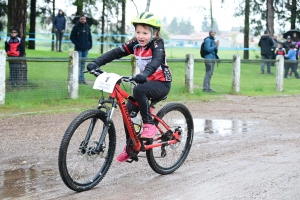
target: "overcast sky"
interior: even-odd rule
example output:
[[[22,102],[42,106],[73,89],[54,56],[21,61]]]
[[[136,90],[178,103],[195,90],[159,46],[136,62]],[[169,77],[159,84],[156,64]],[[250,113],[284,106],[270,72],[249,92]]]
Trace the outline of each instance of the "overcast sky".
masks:
[[[195,28],[195,30],[200,31],[204,15],[209,15],[209,0],[151,0],[150,11],[157,15],[158,15],[162,20],[165,16],[169,24],[174,17],[178,17],[179,21],[183,18],[186,20],[190,19],[191,23]],[[243,26],[243,18],[234,18],[233,16],[234,10],[236,6],[235,0],[226,0],[227,4],[221,4],[220,1],[213,0],[213,15],[217,22],[220,30],[231,30],[232,26],[238,27]],[[126,18],[127,24],[130,24],[131,19],[137,15],[136,7],[134,5],[131,0],[127,0],[126,14]],[[68,1],[69,0],[62,0],[60,1],[56,1],[56,8],[64,10],[68,16],[74,13],[76,10],[74,6],[66,6]],[[135,3],[139,12],[145,11],[146,7],[147,0],[134,0]],[[202,9],[205,8],[206,10]]]
[[[162,19],[166,17],[169,24],[174,17],[178,17],[180,21],[182,17],[187,20],[189,18],[192,24],[195,28],[195,30],[200,31],[202,25],[202,21],[205,15],[209,15],[209,11],[210,1],[208,0],[151,0],[150,11],[157,15]],[[243,18],[237,18],[233,17],[234,11],[237,5],[237,0],[226,0],[226,4],[221,4],[220,1],[212,0],[213,8],[213,15],[217,22],[219,30],[231,30],[232,26],[239,27],[244,25]],[[129,24],[130,20],[136,15],[136,10],[131,0],[127,0],[127,8],[126,17]],[[136,0],[134,1],[137,6],[139,12],[145,11],[147,2],[147,0]],[[205,8],[206,10],[202,9]]]

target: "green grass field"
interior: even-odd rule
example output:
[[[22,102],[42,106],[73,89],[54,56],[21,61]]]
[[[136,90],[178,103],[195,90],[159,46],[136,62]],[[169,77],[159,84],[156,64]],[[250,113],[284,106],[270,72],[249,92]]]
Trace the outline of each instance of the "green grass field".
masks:
[[[40,110],[52,110],[96,107],[100,93],[92,89],[92,85],[95,77],[89,74],[84,75],[90,84],[88,85],[80,85],[79,92],[79,98],[75,100],[68,98],[67,87],[68,71],[67,73],[68,62],[28,62],[28,83],[26,87],[18,88],[6,88],[6,94],[5,105],[0,107],[0,113],[37,111]],[[168,101],[183,101],[192,100],[207,101],[220,98],[226,94],[233,94],[232,89],[232,64],[227,62],[221,63],[215,66],[215,70],[211,82],[211,87],[218,92],[214,93],[202,93],[202,84],[205,72],[204,62],[196,62],[194,68],[194,94],[188,93],[185,87],[185,62],[168,62],[172,72],[173,79],[171,91],[168,97]],[[276,79],[275,74],[260,74],[260,62],[254,63],[241,65],[241,87],[239,95],[254,96],[294,95],[300,94],[300,79],[291,78],[284,80],[284,92],[276,92]],[[113,62],[102,67],[105,71],[117,73],[123,75],[130,75],[131,71],[130,62]],[[27,57],[50,58],[68,58],[68,52],[61,53],[48,51],[32,50],[26,50]],[[185,58],[185,54],[194,54],[195,58],[200,59],[199,50],[190,48],[186,49],[181,48],[177,49],[166,49],[167,56],[171,54],[173,58]],[[231,59],[235,52],[224,51],[220,51],[219,55],[221,59]],[[95,58],[99,55],[95,53],[90,53],[88,58]],[[6,72],[8,79],[9,75],[8,62]],[[275,72],[275,67],[272,67],[272,72]]]

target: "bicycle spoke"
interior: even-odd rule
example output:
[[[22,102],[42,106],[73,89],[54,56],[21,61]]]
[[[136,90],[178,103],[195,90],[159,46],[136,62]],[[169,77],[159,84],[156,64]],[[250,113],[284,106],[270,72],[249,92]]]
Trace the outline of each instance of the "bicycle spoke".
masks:
[[[174,104],[169,104],[164,107],[158,112],[157,116],[161,118],[169,127],[173,134],[179,130],[179,140],[177,143],[164,146],[160,148],[153,148],[146,152],[148,162],[152,169],[158,173],[162,174],[166,174],[171,173],[177,169],[185,160],[188,154],[190,149],[193,132],[193,121],[189,111],[186,107],[181,104],[172,103]],[[171,139],[172,140],[169,136],[159,136],[162,141],[160,142],[165,142]],[[168,130],[158,123],[161,131],[165,134],[169,134]],[[160,141],[154,139],[154,144]]]
[[[99,141],[104,129],[106,116],[104,112],[99,110],[89,110],[91,111],[86,111],[77,117],[70,126],[66,133],[66,139],[62,141],[59,159],[60,160],[59,165],[60,173],[67,186],[76,191],[81,191],[96,186],[106,173],[112,161],[115,150],[115,142],[109,142],[115,139],[115,131],[113,123],[111,125],[108,131],[105,135],[101,151],[99,153],[97,147],[100,141]],[[109,144],[105,144],[107,140]]]

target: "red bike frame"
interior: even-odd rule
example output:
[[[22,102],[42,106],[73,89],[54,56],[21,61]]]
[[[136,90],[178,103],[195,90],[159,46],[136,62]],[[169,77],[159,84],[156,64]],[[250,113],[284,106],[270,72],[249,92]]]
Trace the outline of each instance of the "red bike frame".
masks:
[[[130,95],[119,86],[121,85],[117,83],[113,91],[110,95],[110,97],[116,99],[120,108],[122,115],[124,121],[128,131],[131,139],[133,143],[133,149],[139,152],[141,149],[142,145],[140,140],[136,134],[135,131],[133,124],[126,105],[125,99],[130,102],[136,106],[138,106],[138,103],[129,99]],[[180,141],[180,137],[178,133],[178,131],[177,131],[172,134],[175,139],[167,141],[168,142],[153,143],[155,144],[144,145],[146,151],[147,150],[164,145],[169,144],[167,145],[178,143],[176,142]],[[167,131],[172,131],[166,123],[161,119],[154,114],[153,113],[154,107],[150,107],[150,112],[154,119],[164,126]],[[163,130],[157,125],[157,128],[161,134],[163,134]],[[161,136],[157,138],[155,138],[155,142],[161,139]]]

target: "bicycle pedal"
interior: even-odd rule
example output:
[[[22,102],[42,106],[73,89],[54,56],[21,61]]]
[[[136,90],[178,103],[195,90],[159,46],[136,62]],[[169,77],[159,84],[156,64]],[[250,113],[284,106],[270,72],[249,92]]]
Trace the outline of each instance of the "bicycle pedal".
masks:
[[[134,161],[138,162],[138,157],[131,157],[130,159],[126,160],[126,162],[131,163]]]

